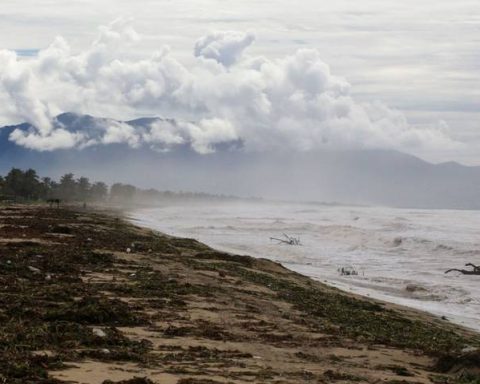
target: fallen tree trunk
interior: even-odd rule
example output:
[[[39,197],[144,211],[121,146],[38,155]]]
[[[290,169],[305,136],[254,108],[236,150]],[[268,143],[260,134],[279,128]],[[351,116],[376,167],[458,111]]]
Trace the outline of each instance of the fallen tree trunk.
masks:
[[[461,273],[465,275],[480,275],[480,266],[477,266],[471,263],[468,263],[464,265],[467,266],[469,266],[473,268],[472,270],[458,269],[455,268],[445,271],[445,273],[450,273],[448,272],[456,271]]]
[[[459,269],[450,269],[444,272],[447,273],[454,271],[457,271],[465,275],[480,275],[480,271],[469,270]]]
[[[287,244],[290,245],[301,245],[300,238],[296,238],[288,235],[284,233],[283,235],[285,238],[286,239],[282,239],[271,237],[270,236],[270,240],[275,240],[281,243]]]

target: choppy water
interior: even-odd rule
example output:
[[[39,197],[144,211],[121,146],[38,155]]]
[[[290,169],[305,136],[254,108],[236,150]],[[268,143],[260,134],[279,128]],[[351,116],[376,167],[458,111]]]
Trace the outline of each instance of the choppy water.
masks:
[[[454,267],[463,267],[468,261],[480,265],[480,211],[473,211],[397,209],[378,207],[346,207],[305,204],[263,203],[227,203],[174,205],[157,208],[137,210],[130,215],[135,222],[172,235],[193,237],[217,249],[271,259],[280,262],[288,268],[346,290],[423,310],[446,317],[451,321],[480,330],[480,276],[467,276],[456,273],[445,275],[444,270]],[[283,233],[300,237],[302,246],[281,245],[269,237],[279,237]],[[341,276],[337,270],[342,267],[351,267],[358,271],[358,276]]]

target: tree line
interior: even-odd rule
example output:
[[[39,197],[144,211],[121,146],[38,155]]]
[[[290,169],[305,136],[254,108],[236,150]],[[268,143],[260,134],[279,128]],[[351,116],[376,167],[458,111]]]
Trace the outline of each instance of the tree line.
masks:
[[[214,200],[229,200],[238,198],[231,196],[215,195],[199,192],[183,192],[161,191],[154,189],[141,189],[129,184],[115,183],[110,186],[101,181],[91,182],[89,178],[83,176],[76,178],[72,172],[64,175],[57,181],[49,177],[40,177],[34,169],[22,170],[18,168],[12,168],[8,174],[0,177],[0,200],[7,200],[20,202],[25,201],[37,201],[53,199],[69,202],[100,202],[153,204],[167,201]]]
[[[132,199],[136,192],[136,188],[132,185],[116,183],[110,187],[105,183],[100,181],[92,182],[86,177],[75,178],[73,173],[64,174],[57,182],[49,177],[40,177],[34,169],[23,170],[16,168],[12,168],[8,174],[4,176],[0,176],[0,195],[3,200],[26,201],[30,201],[54,199],[59,199],[63,201],[96,202],[100,202],[110,200],[125,200]]]

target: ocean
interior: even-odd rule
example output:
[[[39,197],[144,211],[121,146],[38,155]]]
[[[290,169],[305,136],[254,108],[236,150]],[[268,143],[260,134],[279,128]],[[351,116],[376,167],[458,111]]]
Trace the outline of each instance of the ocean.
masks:
[[[456,272],[444,274],[448,268],[465,268],[466,263],[480,264],[480,211],[399,209],[382,207],[358,207],[312,204],[269,202],[201,202],[196,203],[172,204],[155,208],[136,209],[128,214],[135,224],[145,226],[171,235],[194,238],[219,250],[275,260],[288,268],[343,290],[426,311],[446,318],[455,323],[480,331],[480,276],[462,275]],[[285,244],[271,238],[283,238],[284,234],[299,238],[302,245]],[[357,274],[342,275],[341,269]]]

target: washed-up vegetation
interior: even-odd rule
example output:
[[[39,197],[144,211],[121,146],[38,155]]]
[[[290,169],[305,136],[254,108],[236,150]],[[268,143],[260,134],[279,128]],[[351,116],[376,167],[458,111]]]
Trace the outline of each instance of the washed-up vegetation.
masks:
[[[0,383],[59,383],[72,381],[69,372],[85,372],[85,382],[147,384],[162,382],[161,375],[176,378],[178,383],[274,382],[279,383],[330,382],[400,382],[473,383],[478,381],[478,336],[442,321],[346,294],[289,271],[276,263],[216,251],[192,239],[178,239],[136,228],[124,222],[111,212],[48,208],[43,206],[9,206],[0,209]],[[89,363],[101,366],[97,374]]]

